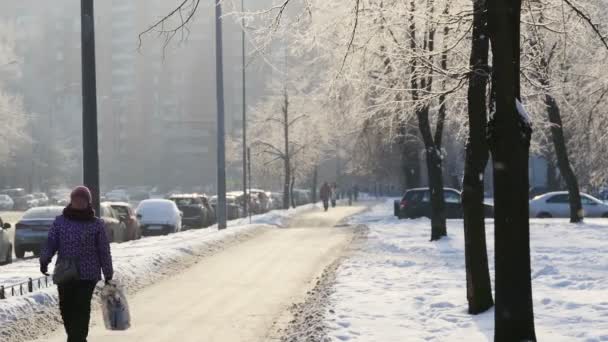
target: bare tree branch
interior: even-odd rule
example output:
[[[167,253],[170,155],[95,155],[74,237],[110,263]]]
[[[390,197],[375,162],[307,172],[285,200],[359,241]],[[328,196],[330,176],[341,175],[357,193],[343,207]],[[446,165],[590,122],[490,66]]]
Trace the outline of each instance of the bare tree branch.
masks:
[[[604,36],[601,33],[597,25],[592,22],[591,18],[580,9],[571,2],[571,0],[563,0],[573,11],[577,13],[577,15],[589,24],[589,25],[599,38],[607,50],[608,48],[608,42]]]

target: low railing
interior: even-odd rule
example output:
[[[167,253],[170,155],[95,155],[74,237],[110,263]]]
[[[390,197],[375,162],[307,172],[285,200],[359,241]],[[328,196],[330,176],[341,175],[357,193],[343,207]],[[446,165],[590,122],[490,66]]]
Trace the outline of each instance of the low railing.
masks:
[[[41,289],[47,288],[53,285],[51,276],[45,276],[38,278],[29,278],[27,281],[11,285],[5,286],[0,284],[0,300],[3,300],[12,297],[22,296],[35,291]]]

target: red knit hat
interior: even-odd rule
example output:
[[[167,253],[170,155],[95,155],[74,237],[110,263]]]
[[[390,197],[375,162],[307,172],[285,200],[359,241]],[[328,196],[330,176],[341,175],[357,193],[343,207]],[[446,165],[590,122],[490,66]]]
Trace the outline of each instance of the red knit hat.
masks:
[[[70,196],[71,200],[72,200],[77,197],[83,198],[83,199],[87,200],[87,203],[91,204],[92,202],[92,195],[90,190],[85,186],[77,186],[77,187],[73,189]]]

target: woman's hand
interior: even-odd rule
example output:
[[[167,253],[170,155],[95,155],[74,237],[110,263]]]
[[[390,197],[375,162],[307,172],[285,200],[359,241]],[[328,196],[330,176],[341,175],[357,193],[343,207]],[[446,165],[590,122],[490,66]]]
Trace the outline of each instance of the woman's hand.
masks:
[[[40,271],[43,275],[48,276],[49,276],[48,271],[48,265],[42,264],[40,266]]]

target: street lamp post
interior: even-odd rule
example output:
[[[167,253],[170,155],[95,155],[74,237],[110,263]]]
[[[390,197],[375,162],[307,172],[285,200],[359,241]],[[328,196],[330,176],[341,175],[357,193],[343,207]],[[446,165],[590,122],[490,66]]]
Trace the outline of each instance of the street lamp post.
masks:
[[[245,38],[244,0],[241,0],[241,10],[243,16],[241,20],[242,30],[242,128],[243,140],[242,144],[243,164],[243,192],[245,195],[245,203],[244,207],[245,211],[245,215],[247,215],[249,210],[249,199],[247,189],[247,175],[248,171],[247,164],[248,157],[247,136],[246,106],[246,54]]]
[[[97,119],[96,78],[95,43],[94,12],[94,0],[81,0],[81,18],[82,62],[82,94],[83,98],[82,102],[83,108],[82,122],[83,132],[83,183],[91,190],[93,197],[93,208],[99,213],[100,192],[99,185],[99,167],[98,144]]]
[[[216,47],[216,84],[217,118],[217,193],[218,198],[217,203],[217,207],[218,229],[224,229],[227,227],[226,208],[226,181],[225,158],[225,128],[224,103],[223,59],[222,28],[222,11],[221,4],[218,0],[215,4]]]

